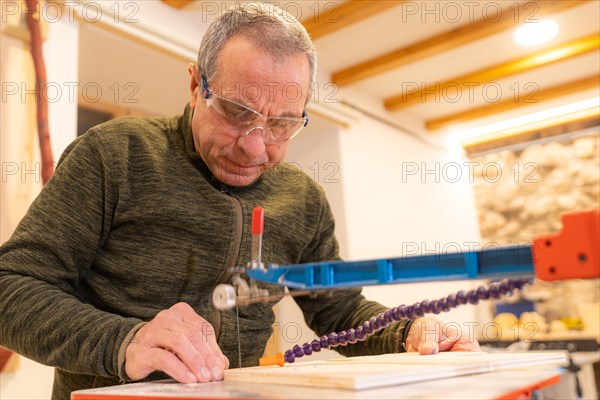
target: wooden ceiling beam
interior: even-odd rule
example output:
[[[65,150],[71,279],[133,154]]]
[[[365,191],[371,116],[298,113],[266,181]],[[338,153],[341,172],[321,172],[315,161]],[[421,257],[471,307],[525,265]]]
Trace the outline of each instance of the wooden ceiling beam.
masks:
[[[301,21],[307,30],[313,40],[334,32],[361,21],[367,18],[401,4],[404,0],[389,1],[371,0],[351,0],[338,4],[332,2],[323,4],[321,9],[311,17]],[[315,6],[321,3],[315,1]]]
[[[163,2],[168,5],[178,9],[180,9],[193,2],[195,0],[160,0]]]
[[[504,100],[481,107],[469,109],[465,111],[426,121],[426,128],[431,131],[438,130],[452,124],[469,121],[530,105],[558,98],[591,89],[600,87],[600,78],[597,74],[585,78],[550,87],[539,91],[530,91],[526,93],[519,93],[519,97]]]
[[[407,0],[349,0],[343,3],[325,2],[315,2],[311,10],[315,12],[312,17],[301,21],[307,30],[313,40],[334,32],[394,7],[398,6]],[[195,0],[160,0],[164,3],[175,8],[180,9],[193,2]]]
[[[425,58],[492,35],[516,26],[515,19],[516,14],[524,18],[536,18],[540,15],[554,13],[583,3],[588,0],[555,1],[544,1],[519,3],[519,8],[509,12],[505,12],[497,19],[483,18],[463,26],[380,56],[333,73],[331,80],[339,86],[347,85]],[[534,11],[534,16],[529,17]]]
[[[575,57],[598,49],[600,45],[600,36],[596,33],[546,50],[540,51],[528,56],[516,59],[441,82],[436,82],[421,86],[417,89],[384,99],[385,108],[390,111],[397,111],[419,102],[425,102],[433,98],[439,98],[441,93],[451,92],[463,87],[471,87],[475,84],[483,84],[504,78]]]

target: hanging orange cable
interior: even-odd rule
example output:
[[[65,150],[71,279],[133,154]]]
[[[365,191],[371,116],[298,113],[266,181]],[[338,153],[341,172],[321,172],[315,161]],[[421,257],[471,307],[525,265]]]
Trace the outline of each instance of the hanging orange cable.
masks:
[[[51,178],[54,172],[54,165],[48,123],[48,99],[43,92],[47,87],[47,82],[45,65],[42,52],[42,43],[40,21],[40,5],[38,0],[26,0],[27,10],[26,20],[30,33],[31,52],[34,65],[36,80],[35,87],[37,110],[37,123],[42,165],[42,180],[44,184]]]

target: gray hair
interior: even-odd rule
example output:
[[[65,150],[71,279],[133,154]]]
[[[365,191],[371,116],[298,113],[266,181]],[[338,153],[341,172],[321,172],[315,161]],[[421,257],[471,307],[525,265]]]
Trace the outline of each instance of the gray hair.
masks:
[[[255,46],[265,51],[274,58],[283,59],[300,54],[305,54],[308,60],[310,77],[310,88],[313,88],[316,81],[316,73],[317,65],[316,50],[306,30],[298,20],[288,13],[273,5],[262,3],[249,3],[241,5],[237,5],[224,12],[212,22],[202,39],[198,55],[197,65],[201,73],[210,81],[214,78],[219,68],[220,54],[228,39],[237,35],[241,35]]]

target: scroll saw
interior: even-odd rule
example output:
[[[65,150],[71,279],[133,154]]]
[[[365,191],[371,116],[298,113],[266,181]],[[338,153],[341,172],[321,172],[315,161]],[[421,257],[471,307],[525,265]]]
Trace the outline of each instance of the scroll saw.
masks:
[[[252,250],[251,259],[245,267],[238,267],[233,270],[232,284],[220,284],[214,290],[212,300],[216,309],[225,310],[260,302],[276,300],[284,296],[270,296],[267,290],[259,288],[257,283],[262,282],[288,287],[292,296],[311,295],[348,287],[450,280],[488,279],[500,281],[465,292],[461,291],[436,300],[425,300],[409,306],[403,305],[389,309],[365,322],[360,326],[340,332],[334,332],[271,357],[260,359],[260,365],[292,363],[299,357],[307,356],[322,349],[352,344],[363,340],[400,319],[420,317],[427,313],[437,314],[463,304],[477,304],[480,300],[495,299],[511,294],[537,278],[544,281],[552,281],[581,278],[588,279],[600,277],[600,209],[562,215],[563,228],[560,232],[536,238],[531,245],[521,245],[443,254],[434,254],[360,261],[330,261],[288,265],[266,264],[262,262],[261,252],[264,227],[264,208],[255,207],[252,217]],[[250,277],[249,283],[241,277],[244,272]]]

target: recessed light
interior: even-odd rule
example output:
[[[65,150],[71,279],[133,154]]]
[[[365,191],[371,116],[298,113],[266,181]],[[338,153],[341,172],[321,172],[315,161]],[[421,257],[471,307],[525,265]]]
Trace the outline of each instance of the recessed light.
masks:
[[[529,22],[525,23],[515,31],[513,38],[517,44],[524,46],[530,46],[543,43],[553,38],[558,32],[559,28],[556,22],[549,20],[539,20],[536,22]]]

